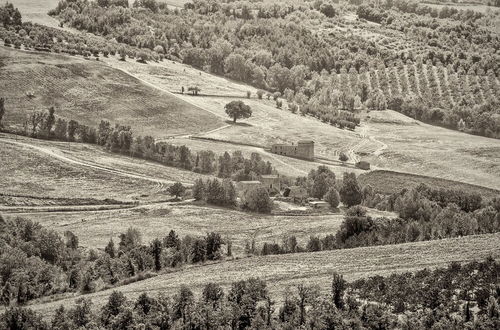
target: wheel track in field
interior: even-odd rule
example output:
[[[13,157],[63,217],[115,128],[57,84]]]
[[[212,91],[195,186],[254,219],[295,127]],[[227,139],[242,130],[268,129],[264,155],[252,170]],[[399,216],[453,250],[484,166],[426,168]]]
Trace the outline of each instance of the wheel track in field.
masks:
[[[81,159],[67,156],[53,148],[35,145],[25,142],[14,140],[11,138],[5,137],[5,135],[0,135],[0,141],[3,143],[8,143],[32,149],[45,154],[53,158],[63,162],[79,166],[86,167],[99,171],[135,179],[150,181],[156,184],[155,188],[159,191],[162,190],[165,184],[170,185],[177,181],[168,180],[161,178],[126,171],[112,168],[94,163],[85,161]],[[182,182],[184,185],[191,186],[193,183]]]

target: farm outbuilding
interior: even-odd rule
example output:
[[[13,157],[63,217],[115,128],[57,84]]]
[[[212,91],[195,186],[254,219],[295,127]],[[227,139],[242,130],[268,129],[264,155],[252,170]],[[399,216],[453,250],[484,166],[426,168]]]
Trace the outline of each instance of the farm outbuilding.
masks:
[[[297,145],[277,144],[272,145],[271,152],[280,155],[299,158],[303,159],[312,160],[314,159],[314,141],[308,140],[302,140],[297,143]]]
[[[328,209],[330,208],[330,204],[324,201],[310,201],[309,204],[312,208],[317,209],[324,209],[322,210]]]
[[[262,175],[261,178],[262,185],[267,189],[270,194],[273,193],[279,193],[281,190],[281,185],[279,175]]]
[[[262,186],[262,183],[259,181],[253,180],[255,181],[241,181],[236,184],[237,191],[238,195],[240,198],[244,196],[246,192],[252,189],[257,188]]]

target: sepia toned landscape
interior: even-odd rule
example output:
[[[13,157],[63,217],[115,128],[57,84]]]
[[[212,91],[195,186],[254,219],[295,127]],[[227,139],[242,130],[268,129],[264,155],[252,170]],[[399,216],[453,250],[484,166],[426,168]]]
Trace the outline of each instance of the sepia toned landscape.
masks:
[[[0,329],[499,329],[500,319],[500,2],[495,0],[454,1],[388,0],[285,0],[281,1],[165,0],[0,0]]]

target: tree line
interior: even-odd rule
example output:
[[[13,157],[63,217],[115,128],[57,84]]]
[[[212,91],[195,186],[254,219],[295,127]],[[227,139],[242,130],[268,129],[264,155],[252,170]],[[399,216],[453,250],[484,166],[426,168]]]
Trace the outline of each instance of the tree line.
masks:
[[[83,124],[75,120],[67,120],[56,116],[54,106],[45,111],[35,111],[27,116],[23,124],[23,131],[13,133],[44,139],[95,144],[105,147],[108,151],[159,162],[167,166],[177,167],[198,173],[215,175],[221,178],[227,178],[237,181],[253,180],[257,179],[262,175],[266,175],[275,172],[270,162],[263,160],[260,154],[253,152],[248,159],[239,151],[235,151],[231,154],[226,152],[218,157],[213,151],[207,150],[194,152],[184,145],[178,146],[163,142],[156,142],[152,136],[134,136],[131,127],[117,124],[113,127],[109,121],[101,120],[97,129]],[[2,117],[5,112],[4,101],[3,97],[0,101],[0,126]]]
[[[212,232],[203,237],[186,236],[181,239],[173,229],[162,239],[156,239],[147,244],[142,243],[141,233],[133,227],[120,235],[117,244],[111,238],[103,251],[82,249],[77,236],[68,230],[62,235],[52,230],[44,228],[38,223],[22,218],[7,220],[0,216],[0,300],[3,305],[23,305],[31,300],[66,292],[88,293],[129,283],[153,276],[162,269],[179,267],[184,264],[197,263],[222,259],[224,254],[231,256],[231,241],[222,239],[220,234]],[[222,251],[223,244],[227,247],[226,252]]]
[[[225,290],[221,284],[210,282],[204,286],[200,295],[196,296],[188,285],[182,285],[172,296],[163,293],[153,296],[143,293],[137,299],[130,299],[118,291],[113,291],[103,306],[97,310],[90,299],[82,298],[77,300],[73,306],[59,306],[50,320],[45,321],[40,314],[29,309],[16,307],[7,308],[0,319],[0,326],[9,329],[88,329],[93,328],[120,329],[144,328],[149,329],[213,329],[220,328],[243,329],[353,329],[447,329],[452,328],[497,329],[500,325],[499,295],[495,288],[498,282],[499,263],[491,258],[482,261],[475,261],[464,264],[452,263],[447,267],[430,270],[426,269],[412,273],[393,274],[387,277],[377,276],[360,279],[351,283],[346,282],[341,274],[333,273],[329,293],[321,293],[319,286],[308,283],[297,284],[282,291],[283,303],[277,304],[270,296],[267,284],[264,280],[253,278],[234,282]]]
[[[435,189],[423,184],[411,189],[404,189],[397,193],[389,195],[383,195],[375,193],[370,185],[361,187],[354,182],[355,177],[344,178],[343,188],[340,192],[340,198],[345,200],[346,196],[353,202],[347,210],[339,230],[334,234],[328,234],[323,237],[311,236],[305,246],[301,246],[295,236],[284,237],[282,242],[265,242],[260,250],[252,249],[251,253],[264,255],[319,251],[367,246],[395,244],[457,237],[480,234],[495,233],[500,232],[500,196],[489,200],[483,200],[480,195],[459,190],[441,189]],[[398,218],[381,218],[373,219],[362,205],[370,207],[375,207],[381,210],[397,212]],[[328,185],[319,185],[313,183],[310,191],[323,193]],[[338,197],[334,201],[338,206]],[[319,186],[326,187],[319,190]]]

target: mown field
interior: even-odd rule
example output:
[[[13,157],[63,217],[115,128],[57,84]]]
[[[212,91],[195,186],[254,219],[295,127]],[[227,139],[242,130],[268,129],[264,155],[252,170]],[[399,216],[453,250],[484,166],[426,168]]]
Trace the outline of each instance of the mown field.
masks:
[[[166,93],[145,85],[133,77],[98,62],[65,56],[24,52],[0,46],[0,61],[3,65],[0,74],[0,80],[9,82],[2,91],[2,97],[5,97],[6,114],[4,118],[5,124],[21,126],[28,114],[35,110],[44,110],[53,105],[56,109],[56,115],[96,127],[102,119],[115,123],[132,126],[136,134],[144,135],[163,136],[182,133],[196,133],[221,126],[221,121],[213,115]],[[32,93],[35,97],[28,97],[27,93]]]
[[[186,235],[203,236],[214,231],[231,240],[233,244],[233,254],[238,257],[243,255],[246,241],[250,242],[254,238],[258,248],[265,242],[274,242],[281,243],[283,238],[287,236],[295,235],[304,248],[311,235],[318,235],[335,234],[343,220],[343,214],[300,216],[270,216],[246,213],[240,211],[204,206],[162,203],[142,206],[136,208],[93,212],[49,213],[25,214],[21,216],[37,221],[43,225],[63,233],[67,230],[73,231],[79,238],[80,245],[85,247],[103,249],[112,236],[115,242],[119,242],[119,235],[129,227],[135,227],[141,232],[143,242],[147,243],[156,238],[162,239],[167,236],[170,230],[175,230],[181,238]],[[17,214],[4,214],[7,218],[17,216]]]
[[[0,134],[0,154],[2,161],[2,175],[0,181],[1,192],[5,194],[39,197],[66,198],[97,198],[102,200],[109,198],[125,201],[138,201],[163,200],[170,197],[164,191],[173,182],[180,181],[186,184],[192,183],[199,175],[195,173],[165,166],[152,162],[107,152],[101,147],[79,143],[74,143],[46,141],[4,134]]]
[[[400,173],[391,171],[378,170],[367,173],[364,173],[359,176],[359,182],[363,185],[371,184],[376,191],[383,194],[389,194],[398,192],[405,188],[409,189],[423,183],[437,189],[444,189],[461,190],[470,193],[476,193],[481,195],[485,198],[492,198],[500,195],[500,191],[479,186],[448,180],[424,176],[411,175],[406,173]]]
[[[247,258],[212,264],[185,267],[185,268],[121,287],[116,288],[130,298],[135,298],[142,293],[155,294],[162,292],[174,295],[183,283],[199,295],[203,286],[210,282],[217,282],[227,289],[232,282],[258,276],[266,281],[273,300],[283,301],[282,294],[285,288],[301,283],[318,284],[325,293],[330,289],[332,272],[339,272],[349,281],[372,275],[388,275],[395,272],[403,272],[426,268],[443,267],[453,261],[464,262],[483,259],[489,256],[496,258],[500,258],[500,248],[498,244],[500,234],[491,234],[443,240],[331,251]],[[61,303],[66,307],[70,306],[81,296],[74,296],[57,301],[42,303],[35,303],[29,306],[49,317]],[[103,306],[112,290],[106,290],[84,296],[92,300],[96,307]]]

